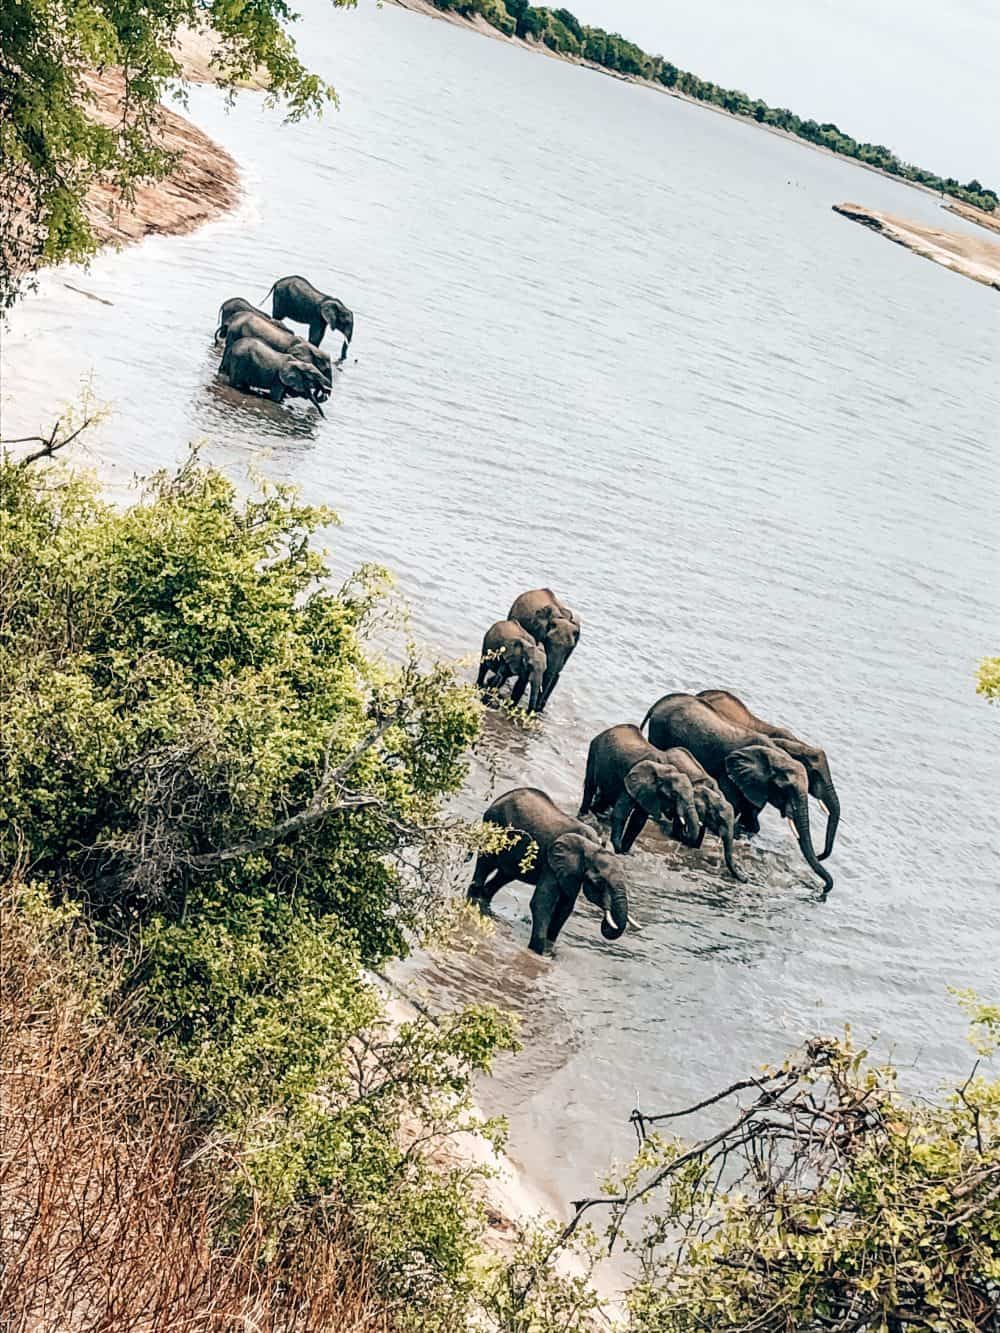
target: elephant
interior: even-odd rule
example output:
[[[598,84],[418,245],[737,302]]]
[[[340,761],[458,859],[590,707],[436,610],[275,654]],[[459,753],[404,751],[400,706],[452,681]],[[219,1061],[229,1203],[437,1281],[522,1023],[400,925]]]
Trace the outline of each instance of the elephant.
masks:
[[[649,741],[664,751],[676,746],[686,748],[714,779],[735,810],[737,825],[750,834],[759,831],[758,812],[769,803],[790,821],[805,860],[824,885],[824,897],[830,892],[834,881],[815,855],[810,830],[808,804],[808,776],[803,765],[765,735],[730,722],[699,697],[684,693],[671,693],[659,699],[648,711],[641,726],[648,724]]]
[[[602,910],[601,933],[606,940],[619,940],[629,923],[626,881],[620,860],[602,844],[592,828],[560,810],[542,790],[518,787],[499,797],[482,816],[485,823],[516,831],[521,835],[497,852],[480,852],[466,897],[486,912],[495,894],[515,878],[536,886],[530,904],[532,927],[529,948],[540,955],[553,945],[574,907],[581,888],[587,900]]]
[[[498,621],[489,629],[484,637],[477,685],[481,688],[486,684],[487,676],[493,672],[490,688],[500,688],[509,678],[517,680],[511,695],[513,704],[517,705],[530,685],[528,712],[535,712],[538,707],[548,658],[543,647],[514,620]]]
[[[260,313],[251,303],[243,298],[230,298],[222,304],[220,308],[214,337],[215,341],[225,340],[228,333],[229,324],[235,315],[244,312],[253,312]]]
[[[241,311],[230,317],[226,342],[235,341],[241,337],[252,337],[257,338],[279,351],[286,352],[295,358],[309,362],[323,375],[332,389],[332,367],[329,355],[297,335],[285,326],[258,311]]]
[[[543,711],[567,661],[575,648],[580,636],[581,623],[575,612],[563,604],[550,589],[545,588],[523,593],[513,602],[507,617],[517,622],[544,647],[547,657],[547,664],[538,711]]]
[[[834,785],[827,758],[823,749],[803,742],[787,729],[766,722],[753,714],[734,694],[724,690],[706,690],[699,693],[698,697],[703,699],[721,716],[737,725],[770,737],[775,745],[784,750],[801,763],[807,771],[810,795],[819,802],[827,817],[825,845],[817,860],[823,861],[831,854],[840,820],[840,805],[838,793]]]
[[[726,867],[731,875],[740,882],[746,882],[746,877],[735,866],[733,855],[735,828],[735,814],[732,806],[723,794],[718,784],[688,750],[681,747],[673,747],[662,752],[664,761],[688,776],[694,790],[694,802],[700,824],[700,832],[695,842],[688,842],[679,823],[674,826],[673,837],[695,848],[701,847],[706,831],[719,837],[722,843]]]
[[[265,298],[273,293],[272,314],[275,320],[286,318],[309,326],[309,340],[314,346],[319,346],[328,327],[342,332],[344,340],[340,361],[344,361],[353,335],[354,316],[342,301],[321,292],[301,276],[290,276],[275,281]]]
[[[320,404],[321,398],[329,395],[321,374],[310,364],[281,352],[256,338],[242,338],[234,342],[228,342],[220,368],[234,388],[247,392],[257,388],[266,390],[274,402],[281,402],[286,396],[307,398],[315,405],[320,415],[324,416]]]
[[[633,724],[622,724],[606,730],[593,739],[589,748],[583,795],[578,819],[590,812],[601,813],[611,809],[611,840],[615,851],[621,854],[628,852],[651,815],[671,837],[676,825],[680,825],[685,840],[694,845],[701,832],[692,783],[686,774],[663,762],[663,756]]]

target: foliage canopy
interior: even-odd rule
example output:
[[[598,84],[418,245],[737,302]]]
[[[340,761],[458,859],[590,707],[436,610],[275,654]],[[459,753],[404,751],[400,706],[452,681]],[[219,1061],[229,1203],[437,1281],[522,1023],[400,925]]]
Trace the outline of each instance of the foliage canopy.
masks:
[[[138,502],[120,510],[101,500],[93,482],[52,470],[0,463],[0,676],[4,681],[0,735],[0,872],[13,883],[27,874],[77,911],[104,956],[123,956],[118,997],[98,987],[103,1003],[131,1003],[130,1023],[148,1032],[194,1092],[202,1116],[243,1167],[230,1184],[234,1226],[251,1214],[280,1231],[325,1200],[360,1225],[384,1291],[396,1302],[420,1299],[425,1328],[456,1327],[469,1296],[478,1220],[468,1185],[477,1170],[432,1166],[427,1150],[460,1128],[478,1124],[469,1100],[473,1077],[513,1041],[507,1021],[483,1007],[387,1025],[380,998],[363,973],[435,928],[448,902],[450,827],[441,819],[440,800],[459,785],[478,725],[479,701],[443,664],[424,667],[411,647],[398,667],[377,658],[365,636],[386,609],[384,573],[364,569],[343,588],[332,588],[314,538],[333,518],[279,485],[241,499],[230,481],[193,458],[175,475],[155,475]]]
[[[219,83],[232,89],[260,68],[264,71],[273,98],[284,100],[293,119],[318,109],[333,97],[333,89],[301,64],[286,26],[296,17],[283,0],[258,0],[252,5],[233,4],[230,0],[125,0],[4,0],[0,33],[0,293],[0,311],[13,303],[25,274],[42,263],[84,259],[94,252],[97,242],[85,209],[88,190],[97,182],[113,184],[127,201],[136,183],[165,176],[173,163],[157,142],[158,105],[182,71],[173,49],[183,29],[210,35]],[[118,118],[110,125],[94,114],[96,100],[87,74],[104,69],[119,69],[124,84]],[[331,0],[335,6],[352,6],[356,0]]]

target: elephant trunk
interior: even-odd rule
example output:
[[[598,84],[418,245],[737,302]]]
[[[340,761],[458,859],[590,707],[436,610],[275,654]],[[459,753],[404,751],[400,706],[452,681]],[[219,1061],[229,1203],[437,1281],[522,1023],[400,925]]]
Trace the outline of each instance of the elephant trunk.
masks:
[[[739,882],[746,882],[746,877],[737,868],[733,860],[734,838],[734,816],[730,813],[720,827],[719,834],[723,847],[725,863],[730,874]]]
[[[832,781],[824,785],[823,789],[818,795],[827,809],[827,824],[824,848],[817,860],[823,861],[828,858],[832,851],[840,819],[840,804],[838,795]]]
[[[628,905],[626,892],[622,888],[611,892],[605,896],[604,907],[604,913],[601,924],[601,934],[607,940],[617,940],[624,933],[628,923]]]
[[[541,681],[538,676],[532,675],[530,682],[530,687],[528,709],[528,713],[534,713],[538,711],[541,692]]]
[[[320,403],[318,390],[314,390],[311,396],[312,402],[320,416],[325,419],[325,414]]]
[[[794,826],[802,854],[811,868],[824,883],[824,896],[829,893],[833,885],[833,878],[820,863],[814,851],[811,837],[806,797],[796,798],[790,817]]]

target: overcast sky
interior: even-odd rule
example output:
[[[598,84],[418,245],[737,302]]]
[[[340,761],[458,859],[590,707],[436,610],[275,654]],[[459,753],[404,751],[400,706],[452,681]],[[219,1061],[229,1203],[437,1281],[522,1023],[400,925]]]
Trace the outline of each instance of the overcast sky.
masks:
[[[620,33],[698,75],[791,109],[802,117],[834,122],[858,139],[884,143],[905,159],[947,176],[974,177],[1000,191],[1000,0],[789,0],[565,0],[581,20]]]

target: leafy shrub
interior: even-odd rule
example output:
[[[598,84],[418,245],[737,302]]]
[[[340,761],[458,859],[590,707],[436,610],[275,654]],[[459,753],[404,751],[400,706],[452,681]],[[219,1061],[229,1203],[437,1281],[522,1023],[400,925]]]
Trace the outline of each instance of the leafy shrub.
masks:
[[[153,1040],[216,1143],[240,1162],[224,1183],[226,1224],[237,1237],[254,1221],[280,1245],[316,1210],[347,1218],[364,1244],[380,1297],[391,1304],[419,1301],[421,1328],[458,1328],[472,1292],[480,1219],[470,1186],[480,1170],[432,1162],[431,1151],[460,1129],[498,1130],[472,1114],[471,1083],[512,1040],[508,1023],[486,1008],[390,1025],[363,969],[406,951],[412,938],[437,929],[449,906],[448,866],[455,833],[441,821],[440,800],[460,784],[480,713],[477,699],[444,665],[423,666],[411,647],[393,668],[371,651],[365,637],[386,608],[384,573],[364,569],[342,589],[333,588],[313,538],[334,519],[279,485],[241,499],[228,479],[192,458],[176,476],[156,475],[138,502],[120,510],[103,501],[91,481],[4,462],[0,474],[3,544],[0,554],[0,672],[4,680],[0,734],[0,859],[7,878],[27,863],[57,899],[81,907],[88,946],[116,959],[130,1037]]]

